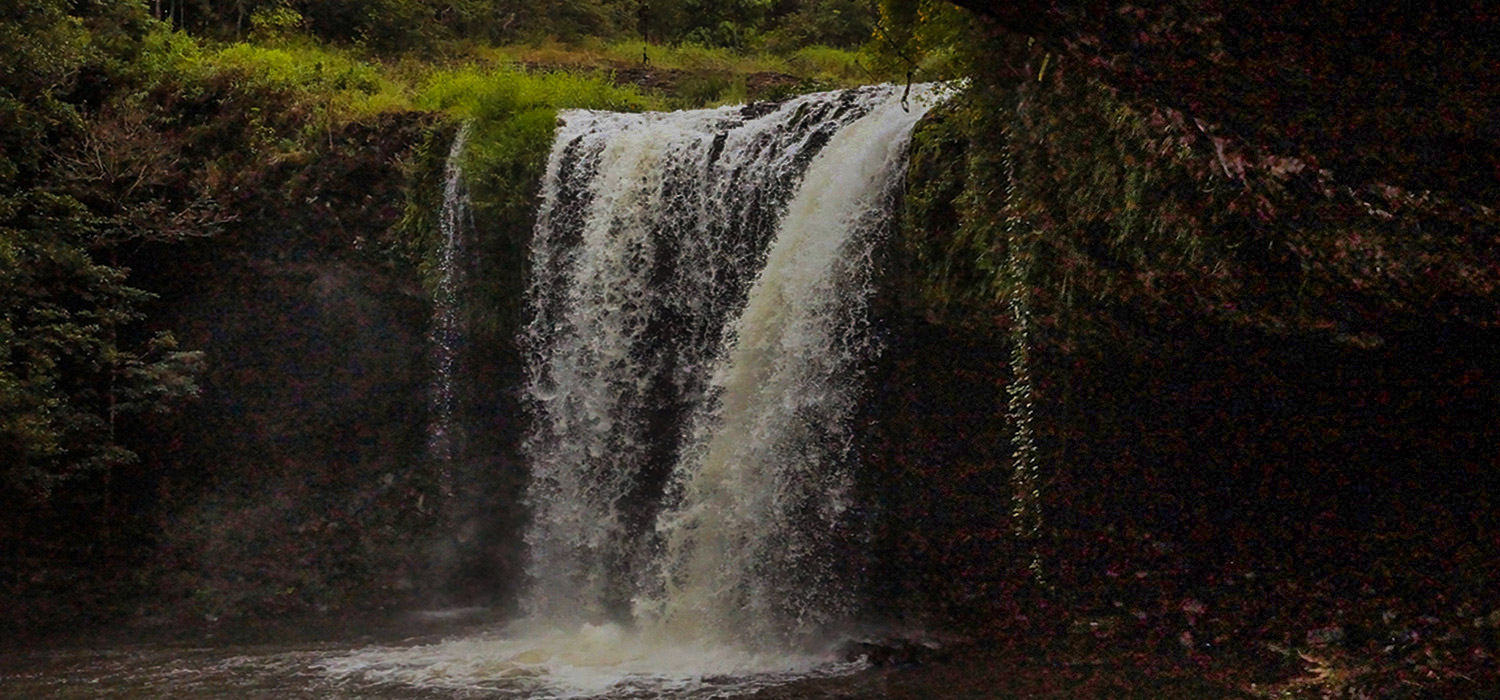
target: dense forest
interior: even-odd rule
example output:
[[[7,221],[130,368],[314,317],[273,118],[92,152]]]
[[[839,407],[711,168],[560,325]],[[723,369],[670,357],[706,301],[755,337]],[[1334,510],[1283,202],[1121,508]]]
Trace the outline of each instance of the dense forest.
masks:
[[[27,0],[0,13],[0,294],[0,600],[0,629],[20,643],[105,624],[161,626],[394,609],[428,601],[506,606],[519,573],[522,472],[516,399],[528,234],[558,109],[662,110],[761,101],[866,83],[954,80],[959,93],[917,127],[898,226],[884,250],[877,316],[888,345],[862,415],[867,494],[885,516],[874,528],[870,606],[936,622],[1067,680],[1022,681],[1104,698],[1140,673],[1211,680],[1213,693],[1283,697],[1480,698],[1500,686],[1500,525],[1496,519],[1500,305],[1500,145],[1494,12],[1477,1],[1444,8],[1192,0],[1127,3],[864,0]],[[444,158],[462,123],[476,133],[465,163],[481,240],[473,252],[462,412],[467,454],[448,474],[425,461],[426,378]],[[1077,670],[1101,665],[1136,669],[1115,678]]]
[[[632,0],[591,0],[584,2],[430,2],[422,0],[383,2],[169,2],[151,7],[152,16],[199,36],[237,40],[266,27],[295,28],[327,41],[358,44],[380,52],[437,50],[446,42],[460,41],[496,44],[540,37],[563,39],[639,37],[654,41],[744,48],[768,43],[790,48],[816,44],[850,47],[868,41],[875,14],[872,6],[855,2],[776,2],[754,1],[711,3],[694,1],[645,3]]]

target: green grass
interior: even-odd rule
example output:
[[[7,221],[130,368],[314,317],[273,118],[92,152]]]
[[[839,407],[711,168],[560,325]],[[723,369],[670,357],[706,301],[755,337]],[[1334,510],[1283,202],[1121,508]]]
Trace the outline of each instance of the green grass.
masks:
[[[236,71],[250,78],[258,87],[299,92],[314,111],[324,112],[335,122],[353,121],[382,113],[414,109],[412,77],[388,66],[366,60],[351,51],[305,41],[293,41],[271,46],[246,43],[236,43],[214,48],[204,53],[203,60],[212,69],[218,71]]]
[[[294,92],[326,123],[346,123],[382,113],[410,110],[441,110],[466,118],[483,116],[481,105],[580,107],[632,110],[744,101],[750,98],[746,76],[770,73],[794,76],[805,89],[836,88],[903,78],[869,70],[870,61],[851,51],[819,46],[802,48],[790,54],[746,53],[694,45],[660,46],[637,41],[567,45],[549,42],[493,47],[457,46],[446,60],[426,61],[409,58],[383,62],[371,60],[355,50],[330,46],[302,37],[279,38],[265,43],[203,45],[181,33],[161,33],[148,48],[160,73],[202,76],[233,72],[256,88]],[[675,77],[670,100],[652,98],[634,90],[611,86],[614,73],[643,67],[687,74]]]
[[[419,109],[447,112],[462,119],[492,120],[533,109],[589,108],[622,111],[637,111],[661,106],[659,101],[641,94],[631,86],[615,86],[600,73],[541,72],[531,73],[515,68],[491,69],[477,66],[437,71],[428,76],[416,92],[413,105]]]
[[[549,41],[493,47],[471,48],[472,55],[486,62],[608,71],[641,68],[731,76],[765,73],[787,74],[809,81],[818,81],[844,86],[895,80],[901,77],[886,71],[871,71],[872,60],[858,52],[822,46],[806,47],[784,54],[762,51],[741,52],[729,49],[691,44],[668,45],[648,44],[638,39],[608,43],[590,42],[567,44]]]
[[[897,76],[885,75],[874,72],[870,69],[871,60],[851,51],[821,46],[809,46],[797,50],[785,59],[786,71],[796,75],[842,83],[851,82],[882,82],[895,80]]]

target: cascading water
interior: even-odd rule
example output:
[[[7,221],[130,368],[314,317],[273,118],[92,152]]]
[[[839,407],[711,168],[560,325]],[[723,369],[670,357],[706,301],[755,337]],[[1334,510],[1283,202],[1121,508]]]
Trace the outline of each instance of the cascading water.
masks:
[[[533,584],[526,608],[531,617],[567,625],[628,617],[632,601],[651,585],[659,546],[652,526],[667,478],[678,480],[692,452],[704,444],[708,408],[719,391],[709,382],[733,312],[742,307],[784,209],[813,156],[844,126],[867,114],[878,101],[878,90],[803,97],[759,116],[734,108],[659,114],[570,113],[558,136],[544,184],[544,201],[533,245],[535,318],[527,332],[532,355],[529,395],[536,420],[527,444],[533,479],[528,497],[535,520],[528,536]]]
[[[463,332],[459,291],[463,284],[462,256],[467,232],[472,229],[468,192],[464,182],[461,161],[471,132],[467,123],[458,132],[450,148],[444,170],[444,187],[439,227],[443,245],[437,262],[439,278],[434,295],[434,313],[430,334],[433,370],[429,399],[428,456],[438,466],[440,487],[445,497],[452,494],[452,462],[460,449],[454,416],[457,359]]]
[[[851,415],[861,389],[860,374],[877,350],[867,322],[872,251],[889,219],[911,129],[941,89],[914,85],[910,110],[899,87],[882,86],[805,96],[774,106],[640,114],[566,111],[549,161],[532,249],[531,322],[525,331],[533,427],[524,444],[531,468],[527,618],[495,634],[406,649],[369,650],[325,666],[337,674],[413,684],[512,691],[518,696],[567,696],[638,692],[676,696],[743,688],[827,669],[831,660],[819,647],[853,611],[849,570],[862,547],[853,482]]]
[[[849,519],[855,505],[849,421],[862,386],[859,375],[876,352],[866,319],[874,243],[889,221],[892,193],[903,171],[907,137],[924,110],[905,109],[892,88],[872,91],[867,115],[840,130],[811,163],[780,224],[742,310],[729,327],[710,373],[711,394],[696,409],[688,445],[674,472],[672,502],[656,524],[664,540],[661,564],[664,587],[646,610],[668,626],[669,634],[752,646],[761,641],[797,642],[852,613],[849,584],[840,565],[864,547]]]

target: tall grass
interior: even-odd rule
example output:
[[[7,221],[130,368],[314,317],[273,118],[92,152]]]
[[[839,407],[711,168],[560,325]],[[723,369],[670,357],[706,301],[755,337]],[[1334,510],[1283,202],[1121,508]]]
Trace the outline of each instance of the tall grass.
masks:
[[[659,45],[637,40],[609,42],[587,41],[571,44],[546,40],[537,42],[496,47],[472,47],[471,54],[489,63],[588,69],[605,71],[641,68],[721,75],[742,75],[758,73],[788,74],[806,80],[844,86],[892,80],[901,77],[886,71],[874,71],[868,67],[875,63],[858,52],[822,46],[803,47],[792,52],[744,51],[693,44]]]
[[[817,79],[842,83],[849,82],[880,82],[892,79],[894,76],[877,74],[869,68],[871,62],[862,58],[858,53],[824,46],[811,46],[798,49],[784,60],[785,72]]]
[[[624,111],[637,111],[659,106],[659,101],[640,94],[634,87],[614,85],[601,74],[560,72],[530,73],[511,67],[489,68],[471,66],[462,68],[439,70],[430,75],[416,93],[413,105],[419,109],[448,112],[456,117],[481,121],[499,119],[533,109],[591,108]]]
[[[151,67],[149,80],[202,81],[231,74],[233,83],[251,91],[262,90],[288,95],[325,127],[352,122],[382,113],[412,110],[440,110],[463,119],[482,119],[544,107],[559,108],[580,107],[627,110],[692,106],[767,97],[747,88],[748,75],[761,74],[790,75],[798,79],[796,91],[834,88],[901,78],[867,69],[875,62],[850,51],[818,46],[802,48],[788,54],[746,52],[688,44],[656,45],[637,40],[609,42],[587,39],[570,45],[551,40],[497,47],[455,44],[444,60],[422,60],[410,57],[376,61],[357,49],[334,47],[300,35],[280,35],[255,42],[203,43],[182,33],[162,31],[149,39],[142,64]],[[637,90],[612,86],[613,77],[623,71],[642,68],[677,73],[663,95],[651,98]]]
[[[309,124],[325,130],[385,113],[406,111],[413,108],[411,82],[394,76],[386,66],[364,60],[353,52],[308,41],[286,41],[271,45],[236,43],[214,46],[195,46],[190,50],[183,50],[182,45],[193,41],[178,33],[179,39],[162,44],[174,53],[163,56],[163,61],[171,61],[176,78],[210,83],[215,80],[232,83],[237,91],[283,95],[300,110],[312,116]]]

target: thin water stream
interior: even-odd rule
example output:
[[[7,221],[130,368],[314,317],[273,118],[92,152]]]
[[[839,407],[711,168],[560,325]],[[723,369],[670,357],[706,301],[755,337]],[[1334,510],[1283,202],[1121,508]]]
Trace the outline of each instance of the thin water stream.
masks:
[[[460,456],[462,447],[456,421],[459,352],[464,339],[461,292],[465,283],[465,256],[468,236],[472,227],[469,197],[463,177],[462,162],[472,126],[466,123],[455,136],[445,165],[443,203],[439,215],[440,246],[437,262],[438,281],[433,294],[433,315],[429,339],[432,355],[432,374],[429,392],[428,456],[439,469],[439,485],[443,496],[451,497],[454,491],[452,464]]]

